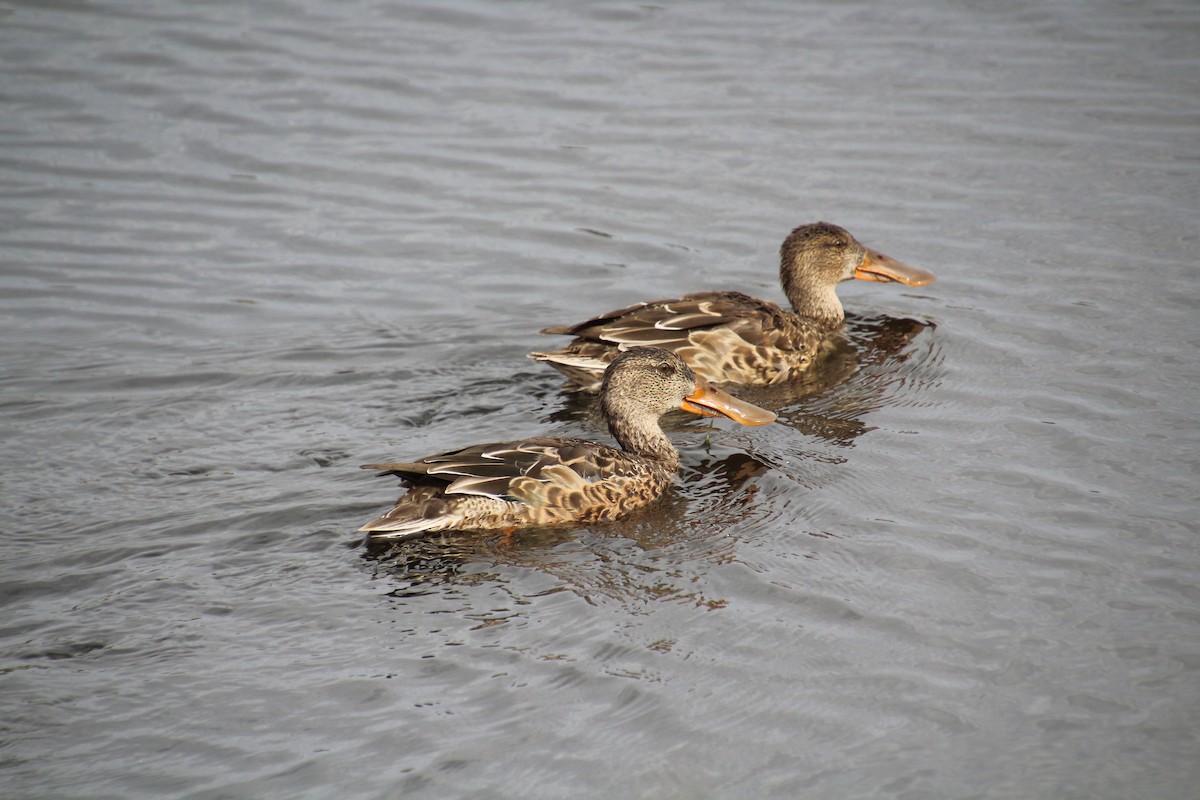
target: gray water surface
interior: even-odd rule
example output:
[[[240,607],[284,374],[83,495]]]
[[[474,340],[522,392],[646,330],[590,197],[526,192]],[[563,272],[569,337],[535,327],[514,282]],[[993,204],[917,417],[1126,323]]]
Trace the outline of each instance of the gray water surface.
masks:
[[[1200,778],[1200,543],[1197,530],[1197,221],[1200,217],[1200,6],[1185,2],[686,3],[214,2],[7,2],[0,10],[0,532],[0,780],[11,797],[714,798],[1193,798]],[[523,356],[549,344],[536,330],[642,300],[726,287],[777,300],[777,246],[792,227],[821,218],[844,225],[866,244],[939,275],[927,288],[844,284],[850,345],[834,370],[802,386],[742,393],[781,412],[779,424],[753,429],[671,417],[667,425],[684,456],[683,485],[654,509],[617,523],[498,537],[465,534],[368,551],[355,531],[399,493],[357,464],[419,456],[470,443],[545,433],[607,438],[589,403],[562,395],[558,375]]]

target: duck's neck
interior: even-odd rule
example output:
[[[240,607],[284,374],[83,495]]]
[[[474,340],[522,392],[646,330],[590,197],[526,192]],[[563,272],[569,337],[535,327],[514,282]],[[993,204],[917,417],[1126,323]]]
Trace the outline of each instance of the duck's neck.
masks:
[[[781,264],[780,275],[782,286],[794,312],[801,317],[814,320],[828,328],[835,328],[841,325],[844,320],[844,311],[836,290],[836,284],[819,284],[813,278],[812,274],[802,269],[797,271],[786,261]]]
[[[653,461],[664,469],[673,471],[680,467],[680,457],[674,446],[662,429],[656,416],[646,413],[623,414],[615,413],[605,405],[604,410],[610,432],[624,450]]]

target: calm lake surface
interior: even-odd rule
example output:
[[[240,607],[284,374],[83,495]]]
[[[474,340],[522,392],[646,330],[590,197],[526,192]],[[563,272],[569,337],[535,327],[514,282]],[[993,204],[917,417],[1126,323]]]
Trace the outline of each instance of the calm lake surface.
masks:
[[[0,782],[9,798],[1195,798],[1200,776],[1199,434],[1200,6],[1190,2],[679,3],[71,2],[0,4],[0,542]],[[367,551],[356,528],[392,504],[399,489],[357,465],[545,432],[608,439],[589,403],[560,393],[560,376],[523,355],[556,343],[535,332],[636,301],[727,287],[778,300],[777,246],[792,227],[821,219],[844,225],[866,244],[939,275],[928,288],[843,284],[850,345],[833,370],[802,386],[740,393],[781,413],[764,429],[667,418],[684,458],[683,485],[656,507],[620,523],[514,535],[445,537]]]

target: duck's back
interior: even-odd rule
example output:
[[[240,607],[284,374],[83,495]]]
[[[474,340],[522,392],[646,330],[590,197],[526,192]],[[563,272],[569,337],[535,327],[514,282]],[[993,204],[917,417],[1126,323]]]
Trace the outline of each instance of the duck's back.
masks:
[[[695,372],[711,381],[750,384],[773,384],[793,379],[809,367],[827,333],[816,322],[783,310],[779,305],[737,292],[699,292],[674,299],[635,304],[573,325],[542,329],[541,333],[571,335],[577,338],[566,347],[556,351],[531,353],[529,357],[552,364],[571,380],[572,388],[595,392],[604,369],[620,351],[638,345],[660,347],[677,352]]]

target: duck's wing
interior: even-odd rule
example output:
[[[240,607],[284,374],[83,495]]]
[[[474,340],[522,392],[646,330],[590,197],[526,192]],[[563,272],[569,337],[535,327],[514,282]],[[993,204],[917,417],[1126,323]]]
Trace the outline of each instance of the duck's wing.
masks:
[[[478,445],[424,458],[419,461],[362,465],[364,469],[378,470],[380,475],[389,474],[398,475],[409,486],[436,484],[444,495],[473,495],[503,500],[538,504],[551,485],[567,489],[577,487],[623,473],[627,454],[613,447],[577,439],[547,437]]]
[[[585,518],[608,518],[634,501],[637,488],[653,482],[643,463],[618,448],[575,439],[542,438],[473,446],[411,462],[367,464],[363,468],[399,476],[409,489],[387,513],[361,527],[375,538],[399,538],[442,530],[502,529],[533,524],[553,524]],[[643,494],[652,495],[658,489],[647,485]]]
[[[412,462],[361,465],[365,469],[378,470],[380,475],[399,475],[403,486],[409,487],[388,513],[361,526],[373,536],[393,540],[440,530],[492,530],[580,521],[584,519],[609,519],[657,498],[668,479],[635,456],[613,447],[579,439],[554,439],[546,438],[477,445]]]
[[[655,346],[675,350],[688,345],[693,332],[735,325],[740,329],[775,330],[783,325],[787,315],[778,305],[737,292],[700,292],[673,299],[639,303],[601,315],[574,325],[544,328],[540,333],[570,335],[585,339],[616,345],[622,349],[634,346]]]

